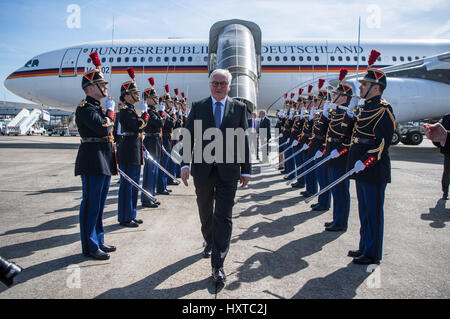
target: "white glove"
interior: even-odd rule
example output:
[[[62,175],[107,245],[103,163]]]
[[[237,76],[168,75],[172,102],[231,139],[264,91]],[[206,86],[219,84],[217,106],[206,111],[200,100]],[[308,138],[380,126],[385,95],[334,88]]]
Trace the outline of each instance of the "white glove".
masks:
[[[144,150],[144,158],[149,158],[150,156],[149,152],[146,150]]]
[[[292,120],[293,116],[291,113],[289,116],[289,120]]]
[[[310,147],[305,143],[302,147],[302,151],[307,149]]]
[[[172,115],[176,114],[176,110],[175,107],[172,107],[171,112]]]
[[[293,115],[295,112],[295,110],[293,109],[290,110],[290,115]]]
[[[350,100],[349,106],[347,110],[347,115],[351,118],[355,117],[354,116],[353,109],[358,105],[358,101],[356,97],[352,97],[351,102]]]
[[[297,146],[299,143],[297,140],[294,140],[292,144],[293,147]]]
[[[282,138],[283,136],[282,132],[281,134],[280,132],[279,138]]]
[[[330,104],[327,102],[325,102],[322,113],[324,117],[325,116],[327,119],[328,117],[328,109],[330,108]]]
[[[366,167],[362,161],[360,160],[359,160],[355,163],[354,168],[354,172],[357,173],[364,170]]]
[[[180,109],[178,112],[179,117],[180,116],[182,116],[182,111]]]
[[[287,139],[287,144],[291,143],[290,142],[290,138]]]
[[[313,107],[310,111],[309,116],[309,120],[311,121],[314,117],[315,110]]]
[[[303,119],[304,114],[305,110],[302,108],[300,115],[300,118]]]
[[[314,157],[315,161],[316,160],[323,156],[323,153],[321,151],[317,151]]]
[[[165,109],[164,105],[162,104],[160,104],[159,109],[159,111],[163,112]]]
[[[339,152],[335,149],[330,153],[330,155],[332,159],[336,158],[340,156]]]
[[[113,100],[109,98],[106,101],[106,109],[109,110],[114,111],[115,107],[115,103],[114,100]]]
[[[142,101],[140,107],[140,109],[142,113],[147,112],[147,108],[148,106],[146,102]]]

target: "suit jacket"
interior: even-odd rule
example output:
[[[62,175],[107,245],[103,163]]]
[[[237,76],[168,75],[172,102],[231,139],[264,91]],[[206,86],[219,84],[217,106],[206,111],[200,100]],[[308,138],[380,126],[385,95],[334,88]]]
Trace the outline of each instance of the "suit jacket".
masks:
[[[194,147],[194,154],[191,165],[191,175],[196,178],[207,179],[210,174],[213,165],[217,165],[219,176],[224,181],[238,180],[241,174],[251,174],[248,137],[245,135],[244,144],[244,155],[237,151],[238,147],[237,137],[232,141],[228,141],[226,135],[226,129],[229,128],[235,129],[240,128],[245,132],[248,127],[246,105],[240,102],[227,98],[222,121],[220,127],[223,137],[223,160],[218,162],[217,164],[205,162],[203,154],[205,147],[213,141],[204,139],[196,141],[194,146],[194,141],[195,133],[200,136],[200,132],[194,132],[194,121],[200,121],[202,129],[201,136],[203,137],[206,130],[211,128],[215,128],[215,124],[213,112],[212,99],[209,97],[193,103],[185,127],[190,133],[191,143],[191,147]],[[202,157],[201,160],[195,157],[196,149],[201,146]],[[233,146],[234,154],[232,161],[227,161],[227,155],[231,150]],[[182,162],[181,166],[185,166],[190,164]],[[186,152],[192,150],[183,150]]]
[[[260,129],[265,128],[267,132],[267,139],[270,139],[271,137],[271,125],[270,121],[266,116],[264,119],[260,120],[260,123],[258,132],[259,134]]]
[[[259,129],[260,123],[258,119],[255,119],[256,123],[255,122],[255,127],[256,133],[259,133]],[[253,124],[252,120],[254,119],[251,118],[249,119],[248,120],[248,128],[252,129],[253,128]]]
[[[433,142],[433,144],[439,148],[441,153],[444,154],[450,154],[450,142],[447,133],[447,137],[446,146],[445,144],[443,148],[438,142]],[[444,115],[441,121],[441,123],[448,132],[450,129],[450,113],[449,113],[445,115]]]

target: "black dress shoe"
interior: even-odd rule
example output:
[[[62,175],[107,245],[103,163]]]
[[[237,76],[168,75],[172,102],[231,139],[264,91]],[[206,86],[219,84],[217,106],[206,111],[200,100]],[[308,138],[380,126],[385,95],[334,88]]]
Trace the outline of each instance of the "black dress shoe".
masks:
[[[203,251],[203,258],[210,258],[212,254],[212,246],[207,244]]]
[[[325,222],[324,225],[324,227],[328,227],[332,225],[334,222]]]
[[[330,231],[334,232],[341,231],[346,231],[347,229],[346,227],[342,227],[338,226],[333,223],[333,224],[325,228],[326,231]]]
[[[283,167],[278,167],[278,170],[283,170],[285,168]]]
[[[123,226],[133,228],[135,228],[139,226],[139,224],[135,223],[137,222],[131,221],[129,222],[121,222],[120,225]]]
[[[311,209],[314,211],[326,211],[330,209],[328,208],[327,207],[318,205],[319,206],[315,206],[315,207]]]
[[[143,222],[143,220],[141,219],[134,219],[131,221],[133,221],[138,224],[142,224]]]
[[[303,183],[297,183],[299,182],[292,184],[291,187],[296,188],[300,188],[300,189],[305,187],[305,184]]]
[[[213,267],[212,270],[212,276],[215,282],[219,284],[224,284],[226,281],[226,276],[222,267],[220,268]]]
[[[301,191],[303,192],[299,193],[305,197],[308,197],[312,195],[314,194],[312,194],[307,191]]]
[[[158,204],[154,203],[142,203],[143,208],[144,207],[153,208],[157,208],[158,206]]]
[[[107,252],[112,252],[116,251],[116,247],[111,245],[107,245],[103,244],[105,245],[100,245],[100,249],[104,252],[109,253]]]
[[[161,192],[157,192],[157,194],[162,195],[170,195],[170,192],[168,190],[164,190]]]
[[[449,198],[448,197],[448,193],[443,193],[442,199],[444,200],[448,200]]]
[[[363,253],[359,250],[351,250],[348,252],[348,256],[351,257],[360,257],[362,254]]]
[[[319,203],[314,203],[316,204],[313,204],[309,207],[313,208],[319,206]]]
[[[167,185],[178,186],[180,183],[172,181],[173,182],[168,182]]]
[[[108,260],[110,257],[111,256],[100,249],[99,248],[96,252],[92,253],[83,254],[87,257],[91,257],[95,259],[102,260]]]
[[[380,262],[364,255],[359,256],[361,257],[356,257],[353,259],[353,263],[357,264],[366,265],[375,264],[379,264]]]

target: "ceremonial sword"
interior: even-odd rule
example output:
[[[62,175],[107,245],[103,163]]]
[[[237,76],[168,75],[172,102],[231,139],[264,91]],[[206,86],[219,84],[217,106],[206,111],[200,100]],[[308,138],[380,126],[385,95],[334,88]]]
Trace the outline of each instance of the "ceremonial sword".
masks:
[[[302,148],[301,149],[292,154],[288,157],[282,161],[272,166],[279,165],[280,165],[286,162],[300,153],[305,150],[307,150]]]
[[[127,175],[119,168],[117,168],[118,171],[121,176],[125,179],[132,185],[142,192],[142,193],[148,197],[154,202],[158,201],[157,200],[156,198],[143,188],[137,183]]]
[[[146,146],[143,146],[145,151],[144,153],[144,157],[147,159],[148,159],[160,169],[167,175],[175,181],[179,183],[181,183],[177,178],[170,173],[161,165],[155,160],[153,158],[150,154],[145,147]]]
[[[324,163],[333,158],[329,155],[321,161],[310,168],[298,176],[295,177],[287,182],[286,185],[290,185],[294,180],[297,180],[314,170],[320,166]],[[297,170],[293,171],[296,172]],[[299,169],[301,168],[300,166]]]
[[[305,162],[300,166],[291,172],[287,174],[286,175],[288,176],[296,172],[307,165],[313,161],[315,157],[313,156]]]

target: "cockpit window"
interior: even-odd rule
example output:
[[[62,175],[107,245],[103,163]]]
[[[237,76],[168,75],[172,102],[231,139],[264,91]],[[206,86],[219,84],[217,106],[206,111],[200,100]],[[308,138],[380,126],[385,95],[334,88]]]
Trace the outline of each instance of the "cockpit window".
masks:
[[[37,67],[39,64],[39,60],[35,59],[36,60],[33,60],[31,67]]]
[[[29,60],[25,65],[25,67],[30,67],[32,62],[32,60]]]

